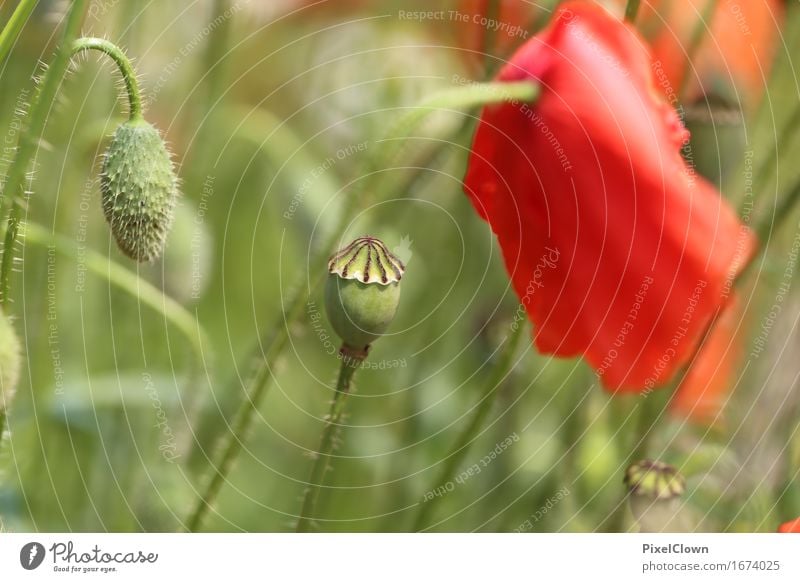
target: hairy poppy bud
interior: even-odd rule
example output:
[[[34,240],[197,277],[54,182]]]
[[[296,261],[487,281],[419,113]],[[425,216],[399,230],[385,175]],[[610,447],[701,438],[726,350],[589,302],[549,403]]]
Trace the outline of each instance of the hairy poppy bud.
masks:
[[[143,119],[139,118],[124,123],[116,130],[104,159],[101,178],[101,189],[103,210],[120,250],[129,257],[140,262],[151,261],[160,256],[173,219],[173,211],[177,196],[177,179],[174,173],[170,156],[162,139],[157,130]]]
[[[388,250],[384,243],[374,237],[360,237],[334,255],[329,262],[329,274],[325,295],[326,310],[332,326],[347,347],[358,349],[364,349],[386,331],[396,312],[399,301],[400,289],[399,283],[405,269],[403,263]]]
[[[10,319],[0,311],[0,414],[4,413],[9,406],[13,398],[19,378],[21,360],[20,356],[21,346]]]
[[[685,479],[674,467],[658,461],[644,460],[631,465],[626,471],[624,480],[630,494],[629,500],[630,508],[641,532],[688,531],[687,515],[682,511],[681,497],[685,491]]]

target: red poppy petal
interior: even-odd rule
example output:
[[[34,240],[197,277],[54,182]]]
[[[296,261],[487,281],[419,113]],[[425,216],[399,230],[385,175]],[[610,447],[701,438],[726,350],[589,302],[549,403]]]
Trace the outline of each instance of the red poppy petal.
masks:
[[[791,521],[785,523],[781,525],[778,529],[778,533],[800,533],[800,517]]]
[[[543,88],[535,105],[505,104],[485,108],[476,134],[465,180],[465,191],[496,234],[515,288],[536,327],[533,338],[541,351],[562,356],[585,355],[608,388],[638,390],[664,383],[689,358],[704,329],[728,293],[731,281],[751,251],[752,237],[714,188],[687,167],[679,152],[679,141],[686,137],[674,113],[656,95],[646,49],[635,31],[595,5],[573,2],[562,5],[549,28],[526,43],[500,73],[500,80],[536,79]]]

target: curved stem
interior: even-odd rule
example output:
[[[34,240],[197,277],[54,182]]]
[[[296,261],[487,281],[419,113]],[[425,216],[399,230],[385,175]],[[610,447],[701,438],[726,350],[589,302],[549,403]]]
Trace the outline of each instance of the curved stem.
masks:
[[[429,491],[439,491],[441,487],[445,487],[454,477],[460,465],[473,442],[477,439],[487,417],[492,408],[501,385],[513,366],[513,358],[523,330],[526,326],[520,321],[512,330],[506,341],[501,358],[494,367],[486,385],[486,390],[482,399],[475,408],[472,418],[457,439],[445,461],[439,476]],[[439,497],[434,497],[419,504],[419,508],[414,525],[414,531],[420,531],[426,527],[433,509]]]
[[[84,251],[85,264],[88,270],[105,279],[118,288],[137,298],[146,305],[159,313],[184,335],[189,343],[198,362],[208,358],[208,354],[204,355],[203,346],[209,345],[206,335],[196,318],[179,303],[151,284],[105,256],[90,249]],[[25,240],[43,246],[52,245],[56,252],[73,259],[77,259],[78,255],[71,240],[65,237],[48,232],[44,227],[33,223],[28,223],[25,228]]]
[[[20,0],[11,17],[0,33],[0,63],[4,61],[20,34],[22,29],[36,5],[38,0]]]
[[[37,149],[48,115],[69,62],[71,44],[78,34],[87,0],[73,0],[67,19],[61,44],[54,58],[44,73],[42,83],[30,110],[28,123],[21,131],[19,142],[0,201],[0,215],[2,214],[4,201],[9,199],[12,205],[8,218],[2,260],[0,264],[0,306],[5,306],[8,300],[11,268],[13,263],[16,242],[21,216],[24,191],[24,182],[30,162]]]
[[[129,60],[119,48],[108,40],[96,38],[80,38],[71,43],[68,51],[64,49],[60,50],[53,64],[47,69],[41,91],[31,114],[31,131],[34,127],[34,120],[38,121],[34,134],[40,134],[45,121],[38,122],[39,105],[45,101],[52,102],[59,84],[64,75],[69,57],[85,50],[98,50],[112,58],[117,65],[125,82],[129,103],[129,119],[134,122],[142,119],[142,110],[141,99],[135,73]],[[9,279],[14,257],[14,246],[17,239],[22,210],[20,204],[14,204],[9,215],[2,261],[0,265],[0,303],[4,304],[9,291],[10,283]],[[7,186],[13,196],[15,190],[19,189],[27,162],[25,157],[19,158],[23,145],[29,142],[31,135],[29,130],[22,137],[18,157],[14,162]],[[20,169],[20,184],[15,186],[11,178],[18,165]],[[85,0],[76,0],[73,10],[79,2]],[[30,145],[31,153],[34,145]]]
[[[340,429],[345,400],[350,391],[352,379],[355,372],[365,357],[366,353],[359,354],[351,353],[344,346],[340,352],[343,356],[335,392],[321,437],[320,444],[304,494],[300,516],[296,528],[296,532],[310,532],[314,524],[313,518],[320,493],[324,482],[325,476],[330,466],[331,457]]]
[[[129,103],[129,121],[136,121],[142,119],[142,101],[135,72],[130,61],[121,49],[111,42],[103,38],[84,37],[76,40],[72,45],[71,52],[72,56],[84,51],[95,50],[102,52],[113,60],[121,73],[125,85]]]
[[[188,531],[198,531],[242,446],[253,417],[265,393],[276,361],[287,344],[289,331],[304,313],[303,309],[310,292],[316,292],[325,281],[327,274],[325,265],[328,253],[345,233],[352,215],[359,206],[366,204],[367,184],[372,183],[368,176],[374,176],[380,161],[386,161],[384,156],[368,163],[363,173],[366,177],[358,182],[330,236],[320,246],[320,250],[311,261],[309,272],[319,274],[307,284],[296,285],[288,300],[288,306],[280,315],[265,341],[258,343],[251,355],[253,372],[245,385],[246,395],[237,411],[232,430],[223,436],[222,457],[212,468],[213,474],[190,515],[187,527]],[[490,83],[476,83],[456,88],[443,90],[421,101],[419,105],[404,114],[391,128],[384,137],[384,142],[394,143],[404,137],[430,112],[446,109],[466,109],[506,101],[534,101],[539,91],[539,86],[531,81],[511,83],[498,82]]]
[[[531,81],[519,81],[515,82],[500,82],[470,83],[453,88],[442,90],[423,100],[418,104],[410,108],[392,125],[382,141],[390,145],[387,153],[380,160],[389,163],[399,150],[398,142],[402,145],[402,138],[407,137],[412,129],[417,126],[424,117],[433,111],[470,109],[476,107],[505,102],[518,103],[530,103],[535,101],[539,95],[540,85]]]

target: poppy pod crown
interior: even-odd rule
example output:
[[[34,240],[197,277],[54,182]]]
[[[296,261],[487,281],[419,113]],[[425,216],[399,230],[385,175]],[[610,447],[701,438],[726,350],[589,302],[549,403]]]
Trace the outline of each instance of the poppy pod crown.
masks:
[[[383,242],[373,237],[364,236],[358,238],[336,253],[329,261],[329,272],[335,274],[344,279],[354,279],[366,284],[377,283],[384,285],[400,281],[405,270],[403,263],[388,250]]]
[[[366,351],[370,344],[384,333],[395,316],[400,296],[400,282],[405,270],[403,263],[389,251],[384,243],[377,238],[365,236],[358,238],[332,256],[328,265],[329,274],[325,294],[326,311],[333,327],[347,348]]]
[[[542,86],[535,104],[508,103],[485,108],[475,136],[464,184],[467,195],[495,232],[516,291],[534,325],[534,340],[540,351],[561,356],[584,356],[610,390],[641,390],[664,384],[691,357],[706,327],[725,302],[733,280],[752,252],[753,238],[718,192],[683,161],[680,151],[689,136],[675,112],[658,96],[645,43],[634,30],[595,4],[569,1],[559,8],[548,28],[522,46],[498,75],[500,81],[534,80]],[[557,248],[560,260],[541,269],[541,259]]]

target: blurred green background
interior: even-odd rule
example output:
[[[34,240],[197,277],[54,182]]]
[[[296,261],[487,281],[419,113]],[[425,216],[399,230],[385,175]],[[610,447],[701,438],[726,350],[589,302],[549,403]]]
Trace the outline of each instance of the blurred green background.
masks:
[[[369,359],[377,369],[360,370],[324,503],[319,527],[326,531],[407,531],[459,431],[481,398],[501,340],[508,335],[517,305],[492,235],[460,189],[476,113],[444,111],[429,117],[373,177],[363,175],[388,147],[382,138],[404,109],[457,79],[485,80],[500,61],[478,57],[464,49],[476,33],[455,23],[399,18],[398,11],[429,9],[429,2],[170,1],[91,1],[82,34],[107,37],[127,49],[140,75],[149,121],[159,127],[173,150],[184,194],[164,259],[138,268],[117,251],[102,217],[97,176],[108,137],[125,117],[112,65],[94,55],[76,60],[48,120],[26,216],[32,225],[14,278],[12,312],[26,361],[0,462],[0,514],[5,529],[16,531],[170,531],[181,528],[209,471],[209,460],[243,396],[253,352],[269,334],[291,289],[311,282],[309,255],[336,250],[318,248],[341,214],[344,198],[369,177],[368,201],[354,217],[342,242],[366,233],[382,238],[408,264],[401,305],[389,336],[376,343]],[[594,531],[621,503],[623,465],[631,445],[636,396],[610,399],[583,362],[538,356],[524,340],[512,372],[501,385],[490,419],[464,460],[466,470],[509,437],[513,443],[483,469],[446,493],[436,509],[432,529],[443,531],[514,531],[536,515],[531,531]],[[654,455],[681,468],[688,480],[687,507],[699,529],[713,531],[773,531],[778,522],[800,515],[798,409],[798,294],[793,288],[763,356],[740,367],[724,421],[708,428],[674,416],[661,421],[651,443]],[[218,531],[286,531],[296,517],[339,362],[331,352],[338,346],[322,312],[321,294],[315,289],[300,325],[295,326],[243,451],[203,529]],[[41,0],[9,59],[0,65],[0,126],[8,144],[35,89],[30,79],[53,54],[65,3]],[[747,121],[752,149],[766,151],[797,99],[786,86],[792,51],[800,50],[800,27],[786,28],[786,54],[779,53],[772,107]],[[746,293],[755,328],[774,298],[794,232],[775,240]],[[198,323],[179,328],[159,310],[108,280],[109,262],[120,265],[175,299]],[[774,196],[794,186],[797,170],[787,163],[761,208],[768,213]],[[505,59],[525,38],[517,37],[494,53]],[[525,26],[529,34],[544,22],[536,13]],[[15,2],[2,3],[0,22],[6,21]],[[63,237],[54,248],[46,246],[50,231]],[[668,390],[652,395],[666,403]]]

